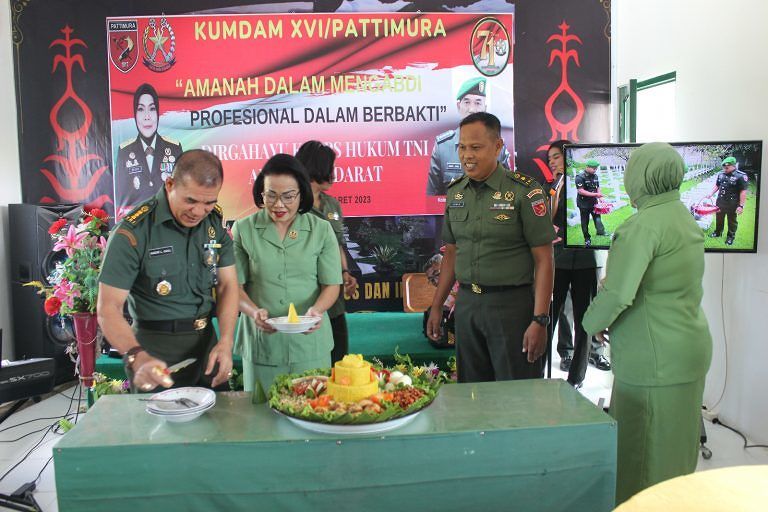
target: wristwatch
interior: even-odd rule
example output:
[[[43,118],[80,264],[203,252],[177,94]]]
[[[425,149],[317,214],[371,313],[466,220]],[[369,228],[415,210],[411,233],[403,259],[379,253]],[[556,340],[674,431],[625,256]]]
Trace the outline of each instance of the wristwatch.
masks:
[[[539,324],[544,327],[545,327],[549,324],[550,320],[550,319],[549,315],[545,314],[540,314],[542,315],[534,315],[531,320]]]
[[[136,356],[139,353],[146,350],[142,347],[138,345],[128,350],[123,356],[123,359],[128,368],[133,372],[133,363],[135,362]]]

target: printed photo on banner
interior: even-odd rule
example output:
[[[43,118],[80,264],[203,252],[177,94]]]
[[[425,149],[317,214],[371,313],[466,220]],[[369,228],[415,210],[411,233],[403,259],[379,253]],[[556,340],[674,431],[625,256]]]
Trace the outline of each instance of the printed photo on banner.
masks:
[[[119,208],[128,208],[157,190],[181,147],[209,149],[223,161],[227,177],[219,197],[227,219],[240,218],[254,212],[249,190],[265,162],[277,153],[293,154],[306,140],[319,140],[336,151],[333,193],[348,217],[404,215],[441,215],[445,209],[444,187],[463,171],[454,153],[459,122],[468,113],[482,108],[500,117],[505,146],[499,157],[500,164],[513,168],[513,71],[514,13],[399,13],[237,14],[210,16],[155,16],[108,19],[109,40],[114,43],[109,58],[111,120],[116,202]],[[153,136],[150,119],[142,119],[130,96],[144,84],[151,86],[155,103]],[[166,146],[148,156],[145,149],[154,139],[174,145],[166,155]]]

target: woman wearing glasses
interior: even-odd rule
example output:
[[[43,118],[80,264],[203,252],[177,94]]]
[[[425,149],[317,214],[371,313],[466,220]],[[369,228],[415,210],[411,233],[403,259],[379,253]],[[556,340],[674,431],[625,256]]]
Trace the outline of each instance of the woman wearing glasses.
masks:
[[[258,212],[236,222],[232,229],[240,290],[240,309],[242,313],[235,342],[235,351],[243,357],[244,385],[245,391],[254,391],[257,380],[262,390],[268,390],[277,375],[330,366],[333,341],[330,323],[326,312],[337,300],[342,279],[339,248],[331,224],[309,213],[313,204],[313,194],[306,171],[300,162],[290,155],[277,154],[267,162],[254,183],[253,196]],[[298,313],[323,318],[306,335],[277,333],[265,320],[269,318],[287,315],[290,302],[294,304]]]

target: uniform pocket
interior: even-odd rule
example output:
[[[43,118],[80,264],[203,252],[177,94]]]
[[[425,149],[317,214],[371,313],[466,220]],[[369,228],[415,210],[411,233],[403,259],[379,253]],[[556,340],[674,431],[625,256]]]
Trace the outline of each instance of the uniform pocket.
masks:
[[[150,288],[156,290],[160,282],[165,281],[170,284],[170,289],[166,295],[174,295],[179,293],[183,287],[181,276],[181,269],[178,260],[171,258],[163,259],[162,257],[155,260],[150,259],[145,266],[145,274]]]
[[[469,212],[467,208],[449,208],[448,213],[449,218],[450,222],[463,222],[467,221]]]

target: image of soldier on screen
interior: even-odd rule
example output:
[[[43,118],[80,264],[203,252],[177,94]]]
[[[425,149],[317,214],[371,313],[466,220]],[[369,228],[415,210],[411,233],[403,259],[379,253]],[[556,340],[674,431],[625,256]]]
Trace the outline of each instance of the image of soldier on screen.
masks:
[[[460,178],[463,174],[463,169],[458,154],[459,131],[457,127],[442,133],[436,137],[434,146],[431,156],[427,183],[426,196],[442,196],[446,194],[447,187],[452,180]],[[466,81],[459,87],[456,97],[456,105],[461,120],[473,113],[487,111],[487,99],[488,83],[485,77],[476,77]],[[510,169],[510,154],[506,146],[503,146],[498,158],[499,162],[506,168]]]
[[[717,208],[715,215],[715,229],[710,234],[710,238],[720,238],[723,233],[725,221],[727,218],[727,230],[725,245],[730,246],[734,243],[738,226],[738,217],[743,213],[747,199],[748,184],[749,180],[747,174],[737,169],[738,163],[736,157],[730,156],[721,161],[722,171],[717,174],[715,184],[708,196],[710,198],[717,193],[717,198],[715,204]]]
[[[598,206],[599,202],[603,195],[600,189],[599,177],[597,173],[600,163],[595,160],[590,160],[586,162],[585,170],[575,176],[575,183],[577,194],[576,204],[579,210],[580,215],[581,227],[584,238],[584,242],[586,246],[591,246],[591,235],[589,229],[589,225],[590,217],[592,217],[594,224],[597,236],[606,236],[607,234],[601,218],[602,213]]]
[[[134,118],[138,133],[135,139],[131,139],[120,144],[113,173],[114,179],[116,214],[118,219],[138,204],[154,195],[163,185],[165,181],[172,173],[176,160],[182,152],[181,143],[162,137],[158,132],[158,123],[160,115],[160,106],[157,91],[150,85],[145,83],[139,86],[133,95],[133,106]]]

